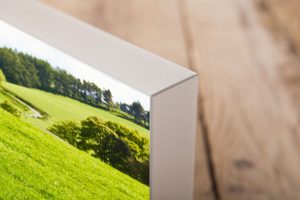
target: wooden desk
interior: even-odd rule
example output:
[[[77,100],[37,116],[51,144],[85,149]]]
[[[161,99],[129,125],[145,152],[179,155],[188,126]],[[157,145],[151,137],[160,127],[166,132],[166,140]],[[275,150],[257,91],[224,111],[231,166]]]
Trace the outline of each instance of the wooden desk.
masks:
[[[197,159],[195,179],[195,199],[279,199],[295,199],[300,198],[300,153],[298,112],[281,77],[282,50],[276,43],[266,28],[262,25],[251,1],[235,0],[124,0],[120,1],[112,0],[42,0],[47,3],[87,22],[148,50],[198,72],[200,77],[199,113],[197,137]]]

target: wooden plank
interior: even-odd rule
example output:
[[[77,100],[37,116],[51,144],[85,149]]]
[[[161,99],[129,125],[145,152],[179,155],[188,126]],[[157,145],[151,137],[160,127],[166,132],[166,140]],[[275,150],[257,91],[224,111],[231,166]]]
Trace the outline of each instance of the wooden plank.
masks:
[[[80,0],[42,0],[45,2],[70,14],[119,37],[135,44],[159,55],[182,65],[187,66],[187,56],[185,50],[185,45],[178,13],[177,3],[171,0],[161,1],[149,1],[129,0],[125,1],[97,0],[82,1]]]
[[[189,50],[186,51],[190,46],[188,38],[185,38],[186,34],[182,29],[182,16],[180,14],[177,1],[169,0],[159,1],[161,0],[146,0],[148,1],[132,0],[115,1],[107,0],[91,0],[87,1],[75,0],[43,0],[43,1],[76,17],[111,33],[137,45],[184,66],[193,65],[193,60]],[[213,199],[213,195],[211,191],[211,184],[209,174],[207,167],[207,159],[203,139],[201,119],[199,121],[197,129],[196,146],[197,151],[196,156],[195,189],[195,199],[204,199],[208,200]]]
[[[221,199],[298,199],[300,194],[300,176],[299,171],[300,167],[299,148],[299,124],[296,110],[282,81],[279,74],[279,67],[283,56],[280,49],[271,38],[265,28],[260,24],[253,7],[251,1],[237,0],[222,1],[218,0],[187,0],[196,44],[199,61],[197,61],[203,99],[204,116],[207,127],[213,160],[213,165],[217,181],[217,191]]]

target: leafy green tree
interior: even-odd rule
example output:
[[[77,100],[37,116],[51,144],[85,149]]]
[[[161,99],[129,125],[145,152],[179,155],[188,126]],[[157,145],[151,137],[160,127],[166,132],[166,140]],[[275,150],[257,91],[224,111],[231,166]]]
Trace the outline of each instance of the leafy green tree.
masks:
[[[93,153],[91,154],[121,171],[146,184],[149,184],[149,166],[146,165],[149,164],[149,139],[140,135],[136,130],[129,129],[117,123],[109,121],[104,121],[97,117],[91,116],[84,120],[82,120],[80,125],[76,122],[69,121],[59,122],[51,126],[48,130],[49,130],[63,139],[80,149]]]
[[[61,138],[65,140],[69,143],[79,148],[82,141],[81,138],[81,127],[79,123],[78,122],[69,120],[70,121],[64,121],[58,122],[52,125],[48,130]]]
[[[141,122],[142,117],[144,113],[145,112],[143,106],[139,103],[141,102],[135,101],[137,102],[133,102],[131,106],[130,105],[131,113],[134,117],[137,122]]]
[[[22,53],[18,53],[17,56],[19,60],[20,68],[22,73],[20,77],[21,78],[21,82],[24,86],[28,87],[39,88],[41,84],[39,78],[38,73],[38,69],[37,71],[36,67],[32,61],[32,57],[27,54]]]
[[[127,144],[119,138],[117,134],[107,127],[105,123],[100,119],[96,117],[90,117],[81,122],[82,129],[81,130],[81,134],[85,141],[92,141],[96,142],[93,149],[96,155],[102,159],[105,162],[109,163],[116,167],[116,166],[120,166],[124,163],[123,159],[130,155],[129,149]]]
[[[102,124],[104,124],[104,121],[97,117],[93,116],[91,116],[81,122],[81,128],[82,126],[81,132],[81,136],[86,139],[92,139],[90,138],[100,137],[100,139],[105,134],[110,134],[112,133],[110,129],[106,129],[108,128]]]
[[[148,111],[146,111],[144,116],[145,124],[149,129],[150,123],[150,112]]]
[[[112,94],[110,90],[108,89],[109,90],[105,90],[103,94],[104,98],[104,100],[106,103],[107,109],[110,110],[111,110],[112,104],[113,106]]]
[[[102,104],[102,93],[101,89],[96,86],[94,86],[94,93],[95,101],[97,106],[101,106]]]
[[[149,157],[149,139],[140,135],[137,130],[133,130],[126,127],[117,123],[110,121],[105,122],[105,123],[108,128],[112,130],[121,138],[125,141],[130,141],[134,143],[129,143],[129,148],[134,149],[136,144],[140,150],[135,152],[140,153],[142,154],[134,154],[134,156],[138,159],[142,158]]]

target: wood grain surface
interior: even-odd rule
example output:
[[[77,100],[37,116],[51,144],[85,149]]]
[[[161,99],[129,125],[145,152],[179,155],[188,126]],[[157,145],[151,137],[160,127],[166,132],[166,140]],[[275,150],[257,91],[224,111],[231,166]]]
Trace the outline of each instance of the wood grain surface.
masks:
[[[124,0],[120,1],[106,0],[42,0],[48,4],[102,29],[159,55],[198,72],[200,79],[199,111],[196,143],[197,147],[195,181],[195,199],[224,199],[228,200],[241,199],[299,199],[300,193],[300,158],[299,117],[289,91],[281,77],[279,68],[285,61],[286,55],[284,50],[263,25],[251,1],[237,0],[222,1],[218,0]]]

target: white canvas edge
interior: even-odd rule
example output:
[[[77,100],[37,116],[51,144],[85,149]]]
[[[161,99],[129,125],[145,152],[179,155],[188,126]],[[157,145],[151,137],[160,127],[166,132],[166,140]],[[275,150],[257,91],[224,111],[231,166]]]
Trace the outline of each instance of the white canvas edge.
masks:
[[[159,92],[177,83],[195,75],[195,73],[178,65],[157,56],[89,25],[49,7],[35,0],[0,0],[0,19],[33,36],[40,40],[45,42],[69,55],[130,86],[149,96]]]
[[[151,129],[150,146],[151,144],[150,159],[150,177],[151,199],[193,200],[194,178],[195,152],[196,121],[197,107],[198,81],[197,76],[194,76],[181,83],[169,88],[162,92],[151,97],[151,121],[150,125]]]

